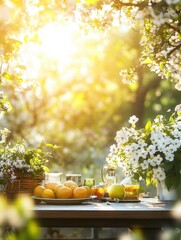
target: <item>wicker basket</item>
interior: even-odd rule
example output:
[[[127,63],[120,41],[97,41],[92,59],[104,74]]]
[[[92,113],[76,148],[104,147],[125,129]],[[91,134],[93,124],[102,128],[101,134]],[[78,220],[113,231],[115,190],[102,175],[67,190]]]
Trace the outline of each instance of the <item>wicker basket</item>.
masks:
[[[44,180],[44,174],[41,174],[33,176],[30,174],[21,174],[20,173],[16,174],[17,178],[12,182],[7,184],[6,191],[7,196],[9,199],[13,199],[19,194],[24,194],[33,195],[34,188],[39,185],[41,185],[43,180]]]

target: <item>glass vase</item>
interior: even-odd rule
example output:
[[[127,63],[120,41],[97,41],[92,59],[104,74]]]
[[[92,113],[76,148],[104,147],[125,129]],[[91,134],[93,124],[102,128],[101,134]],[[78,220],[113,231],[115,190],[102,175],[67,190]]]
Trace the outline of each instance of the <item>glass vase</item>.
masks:
[[[158,199],[162,201],[162,200],[165,201],[172,201],[177,200],[177,197],[176,190],[173,188],[169,190],[167,188],[165,184],[165,181],[157,181],[157,195]]]

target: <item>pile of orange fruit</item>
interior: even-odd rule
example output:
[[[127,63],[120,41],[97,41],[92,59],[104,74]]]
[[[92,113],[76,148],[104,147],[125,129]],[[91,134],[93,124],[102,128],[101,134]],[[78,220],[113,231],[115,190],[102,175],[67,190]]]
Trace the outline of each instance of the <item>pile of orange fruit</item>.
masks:
[[[43,186],[37,186],[34,190],[34,196],[40,198],[54,198],[61,199],[80,198],[89,198],[92,194],[92,193],[91,189],[87,186],[78,186],[74,181],[69,180],[64,183],[64,184],[53,182],[44,183],[46,184]]]

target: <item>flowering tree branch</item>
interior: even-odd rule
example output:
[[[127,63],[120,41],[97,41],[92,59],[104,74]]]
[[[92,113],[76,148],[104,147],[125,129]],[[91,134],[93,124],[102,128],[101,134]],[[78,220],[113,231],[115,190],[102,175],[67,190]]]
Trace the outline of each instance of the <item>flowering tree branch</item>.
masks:
[[[172,29],[180,34],[181,34],[181,31],[179,29],[167,22],[164,24],[169,27],[171,29]]]
[[[146,7],[148,7],[148,1],[136,3],[129,2],[125,2],[117,0],[114,0],[113,7],[118,8],[116,9],[120,9],[124,6],[131,7],[137,7],[141,10],[145,8]]]
[[[172,49],[167,55],[167,57],[171,56],[175,51],[181,48],[181,43],[179,44]]]

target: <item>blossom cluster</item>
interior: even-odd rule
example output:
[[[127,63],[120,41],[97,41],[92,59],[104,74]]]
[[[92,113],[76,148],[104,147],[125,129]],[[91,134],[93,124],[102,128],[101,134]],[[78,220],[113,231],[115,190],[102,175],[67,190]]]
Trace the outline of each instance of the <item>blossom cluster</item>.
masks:
[[[1,150],[0,163],[0,182],[2,182],[13,181],[16,177],[16,171],[20,170],[21,171],[29,173],[32,173],[33,171],[33,170],[29,164],[27,164],[24,158],[25,150],[26,152],[24,145],[19,143],[18,143],[13,146],[12,148],[10,144],[7,144],[5,148],[6,149]],[[14,156],[13,158],[12,160],[12,156]]]
[[[123,83],[126,84],[130,84],[135,83],[138,79],[138,77],[136,73],[135,69],[131,68],[127,69],[125,69],[120,71],[120,76],[122,80]]]
[[[136,130],[136,123],[139,119],[135,117],[137,116],[132,116],[128,122],[132,124],[130,128],[123,127],[120,131],[117,132],[115,140],[116,140],[116,144],[112,145],[110,149],[110,152],[106,160],[108,163],[115,164],[121,167],[124,173],[129,176],[137,180],[141,178],[149,177],[151,179],[156,179],[160,181],[165,180],[168,188],[175,185],[173,178],[177,176],[176,175],[180,176],[181,172],[181,166],[179,162],[181,161],[177,155],[177,154],[181,153],[181,104],[176,107],[176,111],[167,121],[164,116],[160,115],[156,117],[152,123],[149,121],[144,128]]]
[[[34,148],[28,148],[25,143],[24,141],[18,141],[13,144],[8,142],[8,136],[10,132],[8,129],[4,129],[0,131],[1,138],[0,145],[0,183],[6,183],[10,181],[13,181],[16,177],[17,173],[28,173],[33,175],[44,172],[45,166],[45,165],[48,161],[48,160],[51,156],[51,151],[47,151],[46,147],[53,149],[57,147],[50,144],[46,144],[43,142],[38,145],[38,147]]]
[[[141,39],[140,44],[142,48],[140,61],[141,65],[147,65],[150,69],[152,71],[162,78],[171,80],[175,82],[175,88],[180,91],[181,89],[181,79],[180,81],[181,67],[180,63],[181,57],[180,51],[181,47],[180,35],[181,33],[179,18],[181,3],[179,0],[155,0],[145,1],[141,0],[129,1],[105,1],[100,1],[99,7],[95,4],[87,4],[90,2],[88,1],[81,1],[81,4],[76,4],[75,21],[81,26],[87,30],[92,27],[95,28],[99,28],[105,30],[112,26],[119,26],[121,30],[123,26],[128,29],[132,28],[141,32]],[[122,70],[120,73],[123,83],[131,84],[137,80],[137,75],[133,76],[133,72]]]

